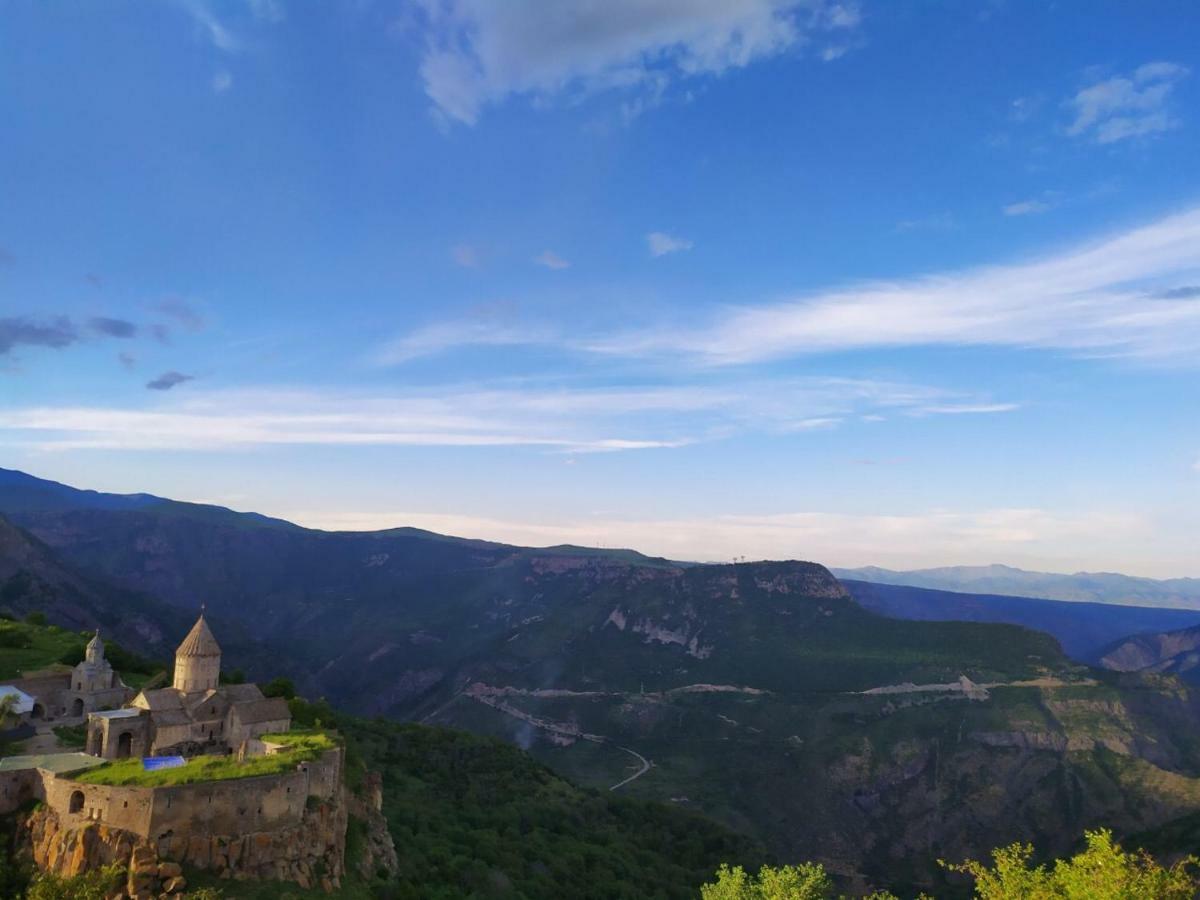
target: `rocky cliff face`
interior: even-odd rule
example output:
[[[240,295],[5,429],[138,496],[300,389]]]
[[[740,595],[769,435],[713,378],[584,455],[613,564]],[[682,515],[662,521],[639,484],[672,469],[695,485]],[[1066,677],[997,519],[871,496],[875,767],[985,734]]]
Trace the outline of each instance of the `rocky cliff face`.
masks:
[[[23,821],[24,842],[39,870],[72,875],[115,863],[128,869],[127,893],[134,898],[176,893],[187,888],[181,871],[184,865],[236,881],[253,880],[276,880],[292,882],[303,888],[321,888],[328,892],[338,889],[344,872],[348,806],[344,790],[332,802],[319,804],[308,810],[301,824],[276,831],[214,836],[176,833],[152,841],[94,821],[81,827],[66,826],[50,808],[39,808]]]

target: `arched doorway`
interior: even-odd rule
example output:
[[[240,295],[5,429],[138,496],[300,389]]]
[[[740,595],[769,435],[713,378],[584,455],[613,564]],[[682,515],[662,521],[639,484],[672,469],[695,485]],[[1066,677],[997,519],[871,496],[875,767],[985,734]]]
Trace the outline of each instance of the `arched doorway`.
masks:
[[[69,804],[69,813],[78,813],[83,810],[84,802],[84,795],[82,791],[76,790],[70,795]]]
[[[116,758],[127,758],[131,755],[132,739],[132,732],[123,732],[118,737]]]
[[[72,706],[72,715],[75,717],[82,717],[84,713],[84,701],[80,698],[76,698]]]
[[[34,703],[30,716],[34,719],[43,719],[45,715],[45,708],[39,703]]]

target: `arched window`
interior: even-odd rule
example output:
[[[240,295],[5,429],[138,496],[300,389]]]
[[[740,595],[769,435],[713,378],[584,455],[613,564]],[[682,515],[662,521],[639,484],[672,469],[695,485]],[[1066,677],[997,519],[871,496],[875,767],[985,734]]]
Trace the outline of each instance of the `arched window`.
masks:
[[[78,813],[83,810],[84,802],[84,795],[82,791],[76,790],[70,795],[69,804],[69,813]]]

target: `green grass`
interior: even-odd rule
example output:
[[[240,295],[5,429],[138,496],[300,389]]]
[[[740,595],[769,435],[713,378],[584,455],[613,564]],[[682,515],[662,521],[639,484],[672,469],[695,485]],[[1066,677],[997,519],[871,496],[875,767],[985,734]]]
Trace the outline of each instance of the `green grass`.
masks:
[[[54,626],[38,626],[14,621],[0,620],[0,680],[9,680],[19,677],[23,674],[50,667],[74,649],[81,649],[85,641],[81,636]]]
[[[152,771],[144,770],[141,759],[125,759],[111,762],[71,777],[80,783],[115,786],[159,787],[283,774],[292,771],[298,763],[314,759],[337,745],[333,737],[323,732],[308,731],[264,736],[266,740],[289,745],[289,750],[280,753],[250,758],[242,762],[231,756],[212,756],[194,757],[181,767]]]
[[[57,738],[60,746],[72,749],[82,749],[86,746],[87,728],[85,724],[71,726],[54,726],[53,732]]]

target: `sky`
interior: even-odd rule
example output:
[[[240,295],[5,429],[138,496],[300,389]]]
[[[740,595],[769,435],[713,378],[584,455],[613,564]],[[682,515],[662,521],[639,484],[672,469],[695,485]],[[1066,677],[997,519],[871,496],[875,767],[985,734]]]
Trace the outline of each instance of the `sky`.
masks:
[[[678,559],[789,558],[900,568],[996,562],[1057,571],[1104,570],[1163,577],[1200,575],[1200,8],[1193,3],[783,0],[361,0],[332,4],[255,0],[0,1],[0,465],[89,488],[211,502],[331,529],[408,526],[519,543],[629,547]]]

